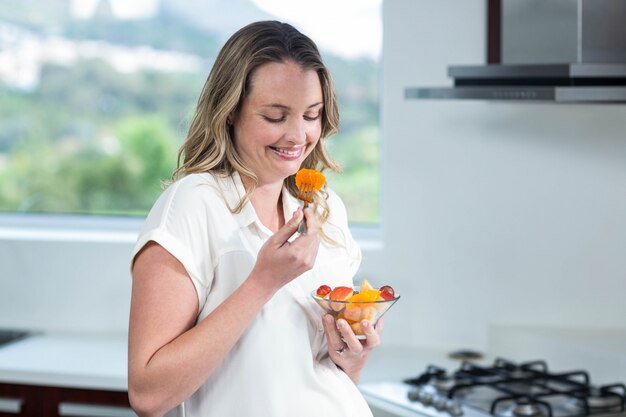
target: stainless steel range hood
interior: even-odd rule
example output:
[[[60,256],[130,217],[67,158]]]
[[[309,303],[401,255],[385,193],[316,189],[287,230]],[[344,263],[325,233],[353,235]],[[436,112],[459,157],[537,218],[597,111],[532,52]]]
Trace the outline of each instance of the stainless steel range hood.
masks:
[[[490,21],[489,42],[499,48],[485,65],[455,65],[448,67],[448,74],[454,81],[452,87],[418,87],[405,89],[405,97],[413,99],[462,99],[548,101],[578,103],[626,103],[626,0],[488,0],[489,7],[496,10],[495,14],[496,24]],[[494,11],[490,10],[490,20],[494,19]]]

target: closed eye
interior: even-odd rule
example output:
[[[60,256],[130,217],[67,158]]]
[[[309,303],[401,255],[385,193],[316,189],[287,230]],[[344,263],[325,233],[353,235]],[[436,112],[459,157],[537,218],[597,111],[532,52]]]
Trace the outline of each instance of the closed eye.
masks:
[[[284,121],[285,121],[285,117],[283,116],[279,118],[272,118],[268,116],[263,116],[263,118],[267,121],[271,123],[280,123]]]
[[[321,113],[316,114],[318,115],[312,116],[304,116],[304,119],[308,121],[313,121],[317,120],[321,117]]]

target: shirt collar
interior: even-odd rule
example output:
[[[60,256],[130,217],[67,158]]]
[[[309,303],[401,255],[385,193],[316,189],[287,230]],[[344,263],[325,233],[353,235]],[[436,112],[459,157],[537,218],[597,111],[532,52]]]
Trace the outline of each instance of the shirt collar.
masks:
[[[221,188],[223,192],[223,196],[228,206],[231,210],[237,207],[246,193],[244,186],[239,173],[235,171],[231,176],[223,177]],[[233,213],[235,219],[240,227],[246,227],[253,223],[257,220],[257,215],[250,201],[248,200],[239,212]]]
[[[223,188],[226,201],[231,209],[237,207],[246,192],[239,173],[235,171],[230,178],[227,177]],[[240,227],[247,227],[256,222],[261,225],[252,203],[248,200],[244,205],[239,213],[234,213],[235,218]],[[283,213],[286,223],[290,220],[299,206],[298,200],[290,194],[287,188],[283,186],[282,191]]]

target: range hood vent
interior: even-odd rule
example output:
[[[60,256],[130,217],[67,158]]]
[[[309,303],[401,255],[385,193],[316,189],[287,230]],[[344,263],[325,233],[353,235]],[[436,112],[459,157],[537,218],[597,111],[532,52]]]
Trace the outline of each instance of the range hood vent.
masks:
[[[455,65],[448,67],[448,74],[454,81],[452,87],[415,87],[406,89],[405,97],[411,99],[460,99],[546,101],[574,103],[626,103],[626,15],[626,0],[488,0],[488,63],[484,65]]]

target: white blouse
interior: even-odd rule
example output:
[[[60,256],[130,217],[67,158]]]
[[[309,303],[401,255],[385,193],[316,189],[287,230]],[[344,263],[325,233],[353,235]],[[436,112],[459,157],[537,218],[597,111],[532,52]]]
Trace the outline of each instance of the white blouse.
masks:
[[[308,417],[362,417],[373,415],[356,386],[330,359],[321,318],[323,313],[309,294],[322,284],[350,286],[361,261],[361,251],[349,232],[345,207],[337,195],[329,190],[330,219],[324,226],[325,233],[342,246],[321,243],[314,268],[298,277],[279,290],[263,308],[221,364],[195,393],[183,403],[168,413],[167,417],[234,417]],[[233,214],[228,207],[236,207],[245,192],[239,175],[220,177],[206,173],[188,175],[169,186],[158,199],[148,216],[135,248],[133,258],[148,241],[156,241],[183,264],[197,292],[200,310],[197,322],[205,318],[231,294],[248,276],[254,265],[261,246],[273,233],[259,221],[251,202],[247,202],[241,212]],[[283,188],[284,219],[289,220],[298,206],[298,201]]]

